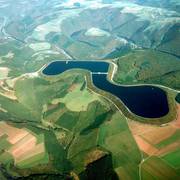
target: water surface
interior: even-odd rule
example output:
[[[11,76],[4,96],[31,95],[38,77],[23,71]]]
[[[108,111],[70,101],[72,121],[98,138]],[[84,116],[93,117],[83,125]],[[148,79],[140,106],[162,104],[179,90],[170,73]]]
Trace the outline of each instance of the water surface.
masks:
[[[125,86],[117,85],[113,84],[107,80],[107,75],[105,74],[98,74],[98,72],[103,73],[108,73],[109,63],[105,62],[93,61],[68,61],[68,63],[65,61],[56,61],[51,63],[42,71],[46,75],[56,75],[61,73],[67,70],[75,68],[79,68],[88,70],[92,72],[92,76],[93,84],[98,88],[111,93],[119,98],[126,105],[129,110],[139,116],[145,117],[148,118],[157,118],[161,117],[165,115],[169,112],[167,97],[165,91],[157,87],[144,85],[145,86]]]

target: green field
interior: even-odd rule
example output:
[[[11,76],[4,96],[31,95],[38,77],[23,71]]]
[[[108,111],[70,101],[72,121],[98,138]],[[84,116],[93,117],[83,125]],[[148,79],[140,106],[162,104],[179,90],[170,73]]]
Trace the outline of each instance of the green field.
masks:
[[[180,155],[180,149],[178,149],[174,151],[162,157],[162,158],[172,166],[177,169],[180,168],[180,163],[179,159]]]
[[[176,142],[178,143],[180,139],[180,130],[177,130],[173,135],[159,143],[160,144],[155,145],[159,148],[161,148]]]
[[[0,146],[1,144],[0,149],[0,153],[1,155],[1,151],[6,150],[8,150],[11,146],[11,144],[7,141],[7,137],[8,136],[4,135],[0,137]]]
[[[0,154],[0,162],[5,165],[8,165],[13,163],[13,158],[10,153],[6,152],[4,152]]]
[[[115,114],[114,114],[111,120],[100,127],[98,139],[98,144],[111,152],[112,152],[113,163],[114,167],[118,169],[120,168],[125,169],[126,172],[130,178],[138,179],[138,168],[137,164],[139,163],[141,158],[140,153],[133,138],[132,137],[130,131],[129,131],[124,117],[118,113],[117,113]],[[120,177],[121,179],[121,175],[120,173]]]
[[[150,179],[178,179],[179,177],[175,169],[174,169],[162,160],[159,158],[153,156],[151,157],[143,163],[142,167],[141,174],[143,180]]]
[[[17,167],[21,169],[34,167],[34,166],[46,164],[50,161],[49,160],[48,154],[42,153],[40,154],[39,154],[28,159],[22,161],[18,163],[17,162]]]
[[[56,104],[60,102],[65,104],[68,109],[72,111],[86,111],[87,109],[88,104],[94,101],[98,100],[98,96],[89,92],[87,89],[82,91],[81,89],[82,85],[83,84],[78,85],[77,83],[77,86],[74,91],[68,93],[64,98],[55,99],[51,102],[54,104]],[[76,84],[75,85],[76,87]]]

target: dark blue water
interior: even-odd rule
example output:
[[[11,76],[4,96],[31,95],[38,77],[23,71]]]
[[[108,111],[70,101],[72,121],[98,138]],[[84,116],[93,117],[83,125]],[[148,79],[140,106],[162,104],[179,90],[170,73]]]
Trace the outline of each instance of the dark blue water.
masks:
[[[93,83],[96,87],[111,93],[120,98],[123,103],[127,106],[129,110],[139,116],[145,117],[148,118],[158,118],[163,116],[167,114],[169,111],[166,93],[161,89],[157,87],[151,86],[132,86],[128,87],[115,85],[109,82],[106,77],[106,74],[92,74]],[[67,64],[66,61],[57,61],[52,63],[43,70],[43,73],[47,75],[56,75],[61,73],[69,69],[75,68],[79,68],[88,70],[92,72],[108,72],[109,64],[105,62],[81,61],[69,61]]]
[[[56,75],[61,73],[69,69],[77,68],[84,69],[88,70],[92,72],[108,72],[109,65],[110,64],[106,62],[94,61],[57,61],[53,62],[47,67],[43,70],[43,73],[47,75]]]
[[[154,118],[161,117],[167,114],[169,110],[168,106],[167,99],[165,92],[159,88],[151,86],[135,86],[127,87],[119,86],[112,84],[106,79],[106,75],[100,74],[102,75],[99,75],[93,74],[93,82],[95,86],[101,89],[109,92],[120,98],[123,102],[128,108],[131,111],[136,114],[140,116],[151,118]]]

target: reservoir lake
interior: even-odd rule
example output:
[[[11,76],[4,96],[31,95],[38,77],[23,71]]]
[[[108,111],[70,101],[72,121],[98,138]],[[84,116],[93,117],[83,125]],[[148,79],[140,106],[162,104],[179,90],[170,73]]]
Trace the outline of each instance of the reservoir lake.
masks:
[[[92,80],[94,85],[98,88],[108,92],[114,95],[119,98],[130,111],[139,116],[141,116],[147,118],[158,118],[166,115],[169,111],[168,103],[166,93],[165,91],[158,87],[153,86],[149,85],[135,86],[129,86],[117,85],[112,83],[107,79],[107,75],[110,64],[108,62],[92,61],[55,61],[51,63],[48,66],[43,69],[42,73],[49,76],[53,75],[57,75],[67,70],[78,68],[79,69],[84,69],[90,71],[92,75]]]

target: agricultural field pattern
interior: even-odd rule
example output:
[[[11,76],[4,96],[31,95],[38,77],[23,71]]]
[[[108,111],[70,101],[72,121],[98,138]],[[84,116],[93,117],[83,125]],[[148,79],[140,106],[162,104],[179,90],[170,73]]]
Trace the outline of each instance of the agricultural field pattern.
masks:
[[[15,0],[0,0],[0,180],[66,180],[70,179],[81,180],[180,180],[180,175],[180,1],[176,0]]]

